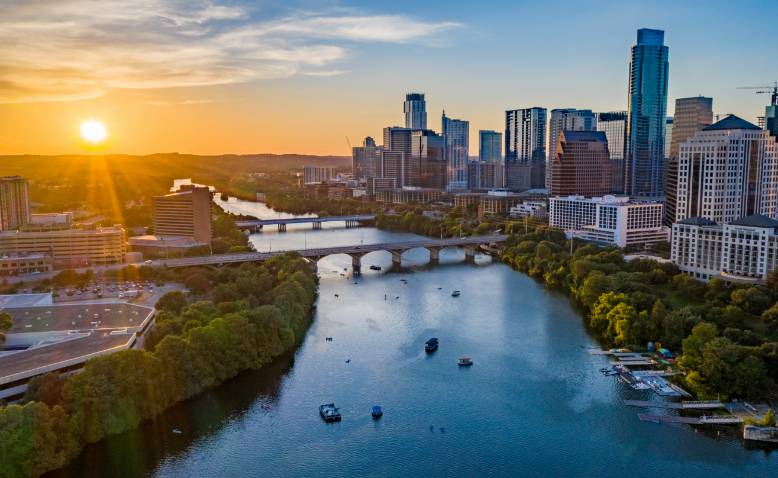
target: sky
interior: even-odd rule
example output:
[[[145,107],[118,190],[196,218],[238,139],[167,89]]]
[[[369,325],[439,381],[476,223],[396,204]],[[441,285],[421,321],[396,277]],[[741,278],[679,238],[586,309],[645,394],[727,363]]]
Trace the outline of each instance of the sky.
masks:
[[[470,150],[476,153],[478,129],[504,130],[504,110],[531,106],[587,108],[598,111],[627,110],[629,52],[638,28],[663,28],[670,53],[669,114],[673,112],[674,98],[701,95],[713,97],[714,113],[734,113],[754,123],[770,99],[736,87],[769,85],[778,79],[775,36],[776,0],[540,1],[406,1],[378,2],[283,0],[254,1],[222,0],[0,0],[0,154],[156,153],[174,152],[198,154],[249,153],[351,154],[349,144],[358,145],[366,135],[381,138],[383,126],[403,125],[402,104],[406,91],[424,92],[427,100],[428,127],[440,131],[440,114],[470,121]],[[91,145],[79,136],[79,125],[92,118],[105,123],[109,137],[103,144]]]

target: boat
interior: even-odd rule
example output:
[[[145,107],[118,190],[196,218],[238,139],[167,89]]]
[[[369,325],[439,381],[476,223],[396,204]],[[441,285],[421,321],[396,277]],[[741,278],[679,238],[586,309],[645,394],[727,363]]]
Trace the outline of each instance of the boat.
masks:
[[[434,351],[437,350],[438,346],[438,339],[436,338],[430,338],[425,344],[425,351],[429,353]]]
[[[372,407],[372,409],[371,414],[374,419],[380,418],[383,414],[382,408],[380,406],[376,405]]]
[[[380,271],[382,270],[381,266],[374,265],[370,265],[369,269],[376,271]]]
[[[319,410],[320,414],[322,418],[325,422],[333,422],[341,420],[341,415],[337,407],[332,403],[320,405]]]
[[[459,297],[461,295],[461,291],[457,290],[454,290],[451,295],[453,297]]]
[[[462,357],[458,359],[458,365],[461,366],[469,366],[473,365],[473,362],[471,358],[467,357]]]
[[[177,434],[182,434],[182,431],[181,430],[177,428],[173,428],[172,431],[172,433]]]

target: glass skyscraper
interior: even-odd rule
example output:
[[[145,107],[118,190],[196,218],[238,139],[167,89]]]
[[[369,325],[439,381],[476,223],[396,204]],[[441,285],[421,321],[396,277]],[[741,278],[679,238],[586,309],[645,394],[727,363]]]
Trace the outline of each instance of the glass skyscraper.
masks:
[[[609,147],[609,151],[611,163],[611,192],[619,194],[624,192],[624,164],[626,137],[626,129],[628,114],[626,111],[615,111],[611,112],[602,112],[596,114],[597,121],[596,130],[604,132],[606,136]]]
[[[443,110],[441,122],[442,122],[442,133],[445,139],[446,145],[446,156],[448,172],[448,190],[462,190],[467,189],[467,166],[469,151],[469,122],[463,120],[448,118]]]
[[[426,104],[424,94],[418,93],[407,93],[405,103],[404,101],[405,124],[406,128],[417,130],[427,128],[427,123]]]
[[[669,65],[669,49],[664,44],[664,32],[660,30],[640,29],[637,33],[637,43],[631,50],[630,76],[628,101],[627,148],[625,168],[625,191],[628,195],[643,197],[658,197],[663,195],[663,182],[667,100]]]
[[[505,181],[507,189],[524,190],[532,188],[541,188],[545,186],[546,134],[546,127],[547,109],[538,107],[510,110],[506,111],[505,152]]]
[[[500,162],[502,159],[502,133],[491,130],[479,130],[479,162]]]

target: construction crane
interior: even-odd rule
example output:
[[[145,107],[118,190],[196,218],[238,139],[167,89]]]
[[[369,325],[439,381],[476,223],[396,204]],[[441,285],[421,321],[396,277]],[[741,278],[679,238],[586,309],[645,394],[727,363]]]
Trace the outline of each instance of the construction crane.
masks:
[[[754,92],[757,94],[771,94],[771,105],[778,106],[778,82],[774,82],[773,86],[764,86],[742,87],[737,87],[739,89],[760,90]]]
[[[353,149],[350,141],[348,137],[347,135],[345,138],[350,152]]]

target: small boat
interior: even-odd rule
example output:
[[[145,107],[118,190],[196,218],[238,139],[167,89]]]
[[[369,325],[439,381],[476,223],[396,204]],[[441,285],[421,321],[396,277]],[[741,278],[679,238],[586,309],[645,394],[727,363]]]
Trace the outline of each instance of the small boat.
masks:
[[[438,349],[438,339],[433,337],[426,341],[425,346],[425,351],[429,353],[433,352]]]
[[[461,291],[457,290],[454,290],[451,295],[453,297],[459,297],[461,295]]]
[[[372,409],[371,414],[374,419],[380,418],[383,414],[382,408],[380,406],[376,405],[372,407]]]
[[[325,422],[333,422],[341,420],[341,415],[340,413],[333,403],[326,404],[320,405],[319,410],[320,414],[322,418]]]
[[[172,433],[177,434],[182,434],[182,431],[181,430],[177,428],[173,428],[172,431]]]
[[[369,269],[376,271],[380,271],[382,270],[381,266],[374,265],[370,265]]]
[[[473,362],[471,358],[467,357],[462,357],[458,359],[458,365],[461,366],[469,366],[473,365]]]

